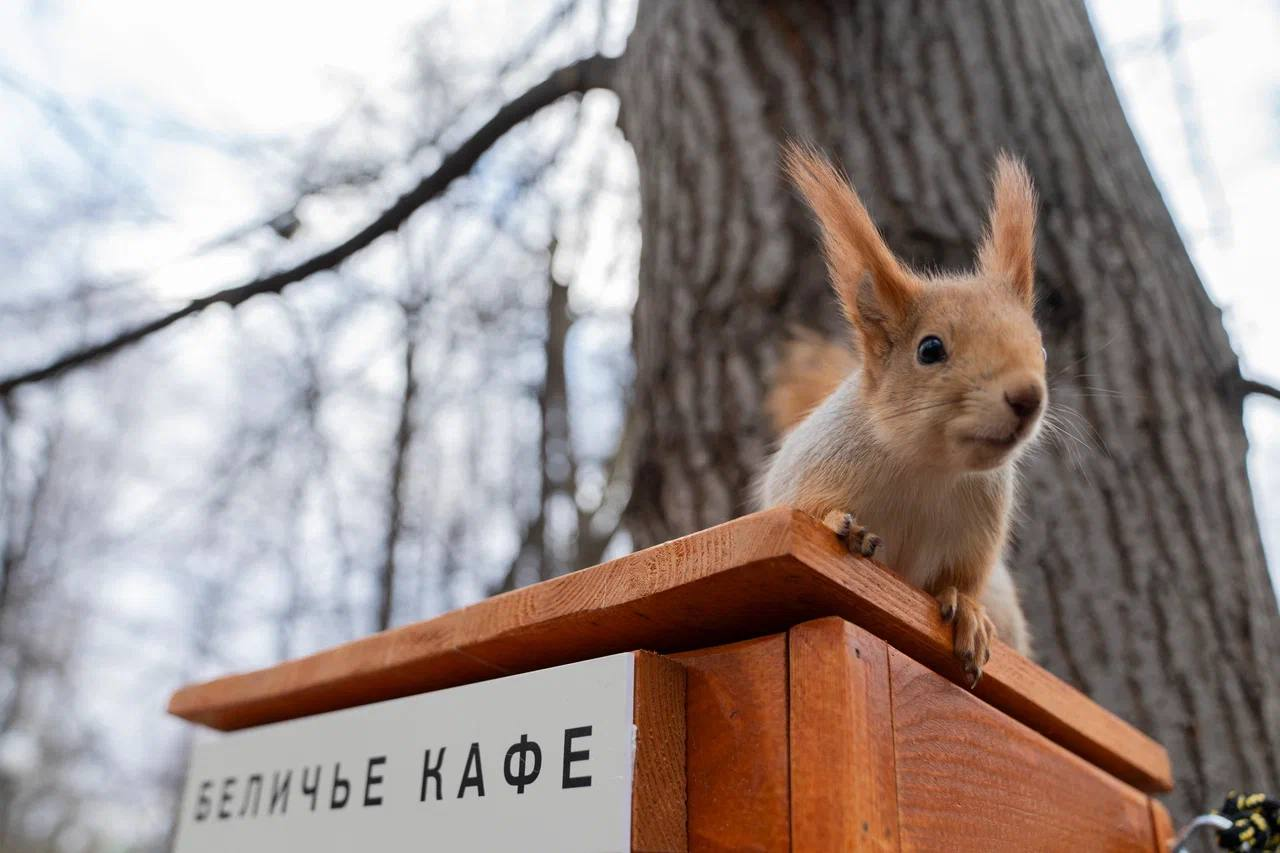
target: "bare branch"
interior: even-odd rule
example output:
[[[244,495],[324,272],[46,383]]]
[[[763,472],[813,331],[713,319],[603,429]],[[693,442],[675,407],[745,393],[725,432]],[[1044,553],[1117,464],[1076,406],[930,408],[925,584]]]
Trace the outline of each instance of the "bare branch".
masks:
[[[1260,381],[1249,379],[1242,379],[1240,383],[1241,394],[1244,396],[1255,394],[1270,397],[1274,399],[1280,400],[1280,388]]]
[[[378,606],[376,616],[376,629],[380,631],[388,629],[392,620],[396,581],[397,553],[404,525],[404,509],[408,461],[414,426],[413,410],[418,386],[415,365],[416,353],[417,315],[420,304],[406,313],[406,333],[403,365],[404,369],[404,382],[395,437],[389,488],[388,520],[384,543],[384,554],[377,581]]]
[[[467,174],[482,155],[516,125],[565,95],[610,86],[616,59],[595,55],[560,69],[499,109],[492,118],[444,159],[439,167],[354,235],[343,242],[288,269],[195,299],[181,308],[143,324],[127,329],[104,342],[66,353],[43,367],[15,374],[0,381],[0,397],[4,397],[20,386],[42,381],[109,356],[217,303],[235,307],[257,295],[281,292],[286,286],[337,266],[384,235],[400,228],[416,210],[443,193],[453,181]]]

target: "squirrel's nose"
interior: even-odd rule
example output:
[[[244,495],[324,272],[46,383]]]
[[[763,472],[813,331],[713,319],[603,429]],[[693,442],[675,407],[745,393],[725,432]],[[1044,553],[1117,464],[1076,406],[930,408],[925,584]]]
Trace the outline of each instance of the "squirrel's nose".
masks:
[[[1004,391],[1004,395],[1006,402],[1021,422],[1026,422],[1032,418],[1038,413],[1043,401],[1043,393],[1039,383],[1033,383]]]

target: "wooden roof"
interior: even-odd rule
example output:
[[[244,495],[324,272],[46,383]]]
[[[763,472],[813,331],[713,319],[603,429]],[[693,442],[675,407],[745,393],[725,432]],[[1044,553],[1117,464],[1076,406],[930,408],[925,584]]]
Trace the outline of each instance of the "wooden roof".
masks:
[[[950,630],[941,623],[934,600],[881,567],[847,553],[840,542],[810,516],[784,508],[752,515],[587,569],[495,597],[430,620],[403,626],[262,670],[225,677],[179,689],[168,703],[171,714],[218,729],[231,730],[449,687],[628,650],[681,651],[768,634],[817,617],[836,615],[858,624],[935,671],[963,685],[966,676],[952,655]],[[998,642],[975,695],[1144,792],[1167,791],[1173,786],[1168,755],[1159,744],[1035,664]]]

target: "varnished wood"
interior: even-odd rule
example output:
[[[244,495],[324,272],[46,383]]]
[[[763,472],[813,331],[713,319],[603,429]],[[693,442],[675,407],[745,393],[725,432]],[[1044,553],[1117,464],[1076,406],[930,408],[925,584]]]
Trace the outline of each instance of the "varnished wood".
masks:
[[[388,631],[278,666],[183,688],[171,698],[170,713],[220,729],[229,730],[640,648],[666,652],[691,649],[788,628],[814,618],[836,614],[852,621],[957,683],[965,676],[952,658],[950,632],[941,624],[934,600],[882,568],[847,554],[832,534],[808,516],[783,508],[750,516],[589,569],[509,593],[436,618]],[[1158,744],[1047,672],[998,643],[976,695],[1122,779],[1146,791],[1167,791],[1172,777],[1166,753]]]
[[[1104,773],[895,650],[889,650],[901,850],[953,853],[1026,850],[1041,853],[1088,850],[1094,853],[1152,853],[1155,843],[1148,797]]]
[[[686,827],[686,744],[685,669],[677,662],[654,654],[641,652],[636,655],[634,694],[635,698],[636,752],[632,798],[632,850],[647,853],[683,853],[688,849]]]
[[[1153,798],[1149,801],[1156,853],[1171,853],[1176,836],[1176,832],[1168,812],[1160,802]]]
[[[997,708],[1132,785],[1146,792],[1163,792],[1172,789],[1172,772],[1165,748],[1118,717],[1107,711],[1061,680],[996,639],[983,676],[974,693]],[[814,568],[828,585],[824,594],[842,603],[838,612],[957,684],[966,685],[968,680],[952,653],[950,632],[941,622],[934,599],[888,572],[847,571],[851,558],[832,536],[797,536],[794,555],[805,565]]]
[[[849,851],[895,851],[899,850],[896,782],[887,644],[871,634],[835,616],[797,626],[789,631],[791,809],[792,843],[794,850]]]
[[[686,669],[686,756],[688,803],[688,838],[690,851],[790,851],[788,738],[787,649],[786,635],[777,635],[674,656]]]

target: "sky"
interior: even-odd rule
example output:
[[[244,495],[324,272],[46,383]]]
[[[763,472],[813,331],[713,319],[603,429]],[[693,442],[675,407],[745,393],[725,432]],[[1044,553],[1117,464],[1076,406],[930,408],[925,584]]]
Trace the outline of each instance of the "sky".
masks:
[[[75,248],[95,266],[124,278],[139,276],[160,305],[174,304],[254,273],[261,259],[250,251],[189,257],[199,246],[261,215],[264,202],[287,204],[295,192],[282,165],[297,154],[295,142],[329,127],[359,93],[406,86],[406,49],[412,40],[427,40],[441,63],[472,61],[501,54],[546,8],[541,4],[478,2],[449,4],[448,19],[423,17],[424,3],[388,0],[357,4],[318,4],[296,0],[223,0],[217,3],[124,0],[96,4],[64,0],[11,0],[0,7],[0,177],[61,160],[51,150],[71,140],[110,160],[88,160],[58,178],[91,186],[108,171],[129,176],[161,216],[142,225],[129,223]],[[1280,200],[1280,16],[1274,2],[1239,0],[1230,4],[1171,3],[1182,30],[1172,56],[1159,45],[1171,5],[1163,0],[1092,0],[1090,9],[1131,122],[1209,291],[1221,309],[1246,374],[1280,385],[1280,355],[1271,345],[1280,309],[1274,258]],[[1280,578],[1280,400],[1251,399],[1246,410],[1252,481],[1274,578]],[[343,235],[371,209],[357,205],[312,212],[307,221],[318,242]],[[122,609],[157,595],[145,576],[124,576],[109,600]],[[8,209],[39,210],[47,199],[0,199],[0,221]],[[0,282],[9,289],[38,279],[39,270],[11,270]],[[59,117],[36,107],[54,93],[71,108]],[[140,745],[150,736],[144,727],[132,733]],[[1188,108],[1199,133],[1187,135]]]

